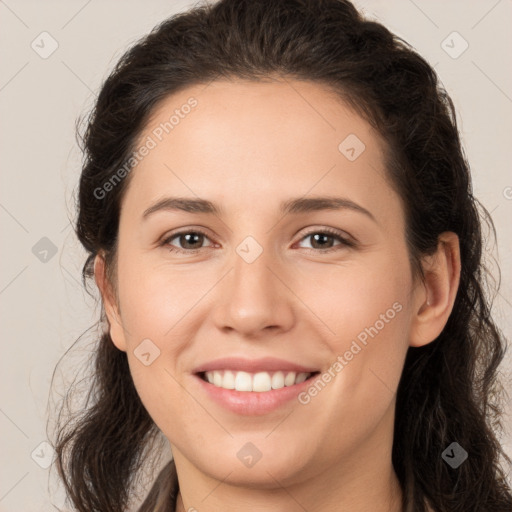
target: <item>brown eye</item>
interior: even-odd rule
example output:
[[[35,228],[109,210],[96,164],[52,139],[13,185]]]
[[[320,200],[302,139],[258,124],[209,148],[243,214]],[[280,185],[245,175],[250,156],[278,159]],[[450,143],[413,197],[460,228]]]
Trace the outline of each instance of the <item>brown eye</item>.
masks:
[[[305,240],[309,238],[311,241],[311,249],[317,249],[317,252],[328,252],[338,250],[336,247],[342,248],[345,247],[354,247],[355,243],[342,236],[336,231],[325,229],[321,230],[313,231],[305,235],[301,240]],[[338,244],[334,244],[334,241],[338,241]]]
[[[193,253],[203,248],[204,240],[209,238],[205,234],[199,231],[185,231],[173,234],[162,242],[162,245],[167,247],[172,252],[184,252]],[[176,239],[178,240],[179,247],[177,247],[170,242]]]
[[[329,248],[333,246],[332,242],[334,241],[334,237],[331,235],[323,233],[316,233],[308,236],[312,242],[312,247],[322,249]]]

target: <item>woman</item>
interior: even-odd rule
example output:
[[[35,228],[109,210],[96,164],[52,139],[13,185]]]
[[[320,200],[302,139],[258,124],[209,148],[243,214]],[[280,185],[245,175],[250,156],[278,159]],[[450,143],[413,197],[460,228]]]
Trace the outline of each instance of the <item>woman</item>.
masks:
[[[378,23],[365,20],[347,0],[220,0],[168,19],[126,53],[103,85],[84,137],[85,163],[80,181],[77,235],[88,253],[83,278],[94,278],[103,298],[105,329],[97,347],[92,402],[73,423],[62,423],[56,440],[57,464],[73,506],[79,511],[120,511],[134,505],[138,475],[159,434],[169,442],[173,459],[161,471],[138,511],[224,511],[244,509],[255,511],[509,511],[512,498],[499,457],[509,461],[496,438],[500,412],[497,373],[506,345],[490,315],[481,260],[482,242],[478,212],[451,102],[431,67],[404,42]]]

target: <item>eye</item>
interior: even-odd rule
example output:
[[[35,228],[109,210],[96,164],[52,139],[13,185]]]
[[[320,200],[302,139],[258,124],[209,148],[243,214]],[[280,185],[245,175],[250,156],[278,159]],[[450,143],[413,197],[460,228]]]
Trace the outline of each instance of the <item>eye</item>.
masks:
[[[326,229],[311,231],[303,236],[300,241],[310,238],[313,240],[311,248],[306,248],[315,252],[319,252],[326,253],[338,250],[344,247],[355,247],[356,243],[343,236],[336,230],[325,228]],[[210,240],[208,236],[200,230],[190,230],[175,233],[165,238],[160,245],[165,247],[171,252],[194,254],[203,248],[204,239]],[[181,247],[177,247],[170,242],[177,239]],[[340,242],[333,246],[329,239]],[[212,243],[209,247],[213,247]]]
[[[195,230],[193,231],[184,231],[175,233],[163,240],[161,245],[167,247],[171,252],[192,253],[198,252],[202,247],[203,242],[205,238],[208,239],[206,234],[199,230]],[[171,241],[177,238],[182,247],[176,247],[171,244]]]
[[[317,249],[320,249],[314,252],[323,252],[323,253],[335,251],[345,247],[355,247],[356,245],[354,241],[343,236],[336,230],[325,228],[326,229],[311,231],[301,238],[301,241],[311,238],[313,240],[312,245],[312,250]],[[333,239],[339,241],[339,244],[332,246],[328,239]]]

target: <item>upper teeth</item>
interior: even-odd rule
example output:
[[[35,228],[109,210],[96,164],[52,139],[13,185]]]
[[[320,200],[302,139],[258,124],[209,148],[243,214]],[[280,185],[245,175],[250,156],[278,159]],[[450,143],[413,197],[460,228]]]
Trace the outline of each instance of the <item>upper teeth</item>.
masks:
[[[204,373],[207,381],[215,386],[230,390],[263,392],[294,385],[305,381],[311,374],[307,373],[288,372],[278,371],[274,373],[264,372],[260,372],[253,374],[241,371],[220,370],[222,371],[208,371]]]

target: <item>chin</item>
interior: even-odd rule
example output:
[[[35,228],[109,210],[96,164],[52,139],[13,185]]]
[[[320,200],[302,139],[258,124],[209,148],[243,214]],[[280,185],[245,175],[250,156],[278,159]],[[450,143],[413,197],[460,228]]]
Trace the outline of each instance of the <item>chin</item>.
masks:
[[[237,441],[237,447],[232,450],[233,456],[228,455],[231,451],[224,451],[224,455],[220,456],[217,452],[206,460],[201,458],[197,465],[200,470],[218,480],[237,486],[264,489],[271,489],[283,485],[298,483],[306,478],[307,468],[311,469],[304,456],[301,458],[296,449],[296,445],[290,446],[289,455],[277,445],[273,447],[269,446],[260,450],[256,447],[256,443],[246,442],[239,449]]]

